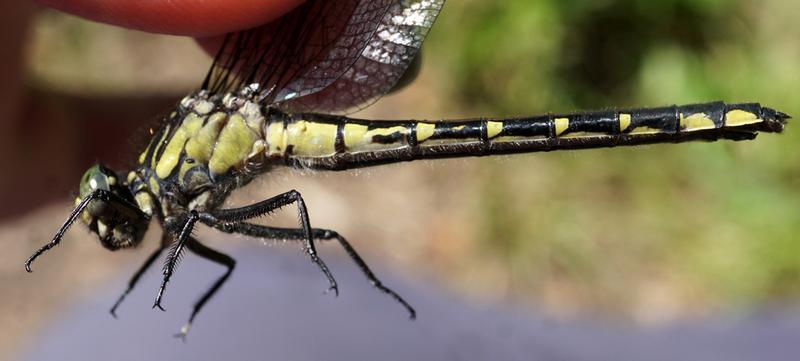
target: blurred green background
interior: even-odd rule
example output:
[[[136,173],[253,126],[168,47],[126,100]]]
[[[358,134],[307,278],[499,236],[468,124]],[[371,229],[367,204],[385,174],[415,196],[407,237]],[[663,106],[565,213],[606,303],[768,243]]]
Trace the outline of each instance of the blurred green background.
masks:
[[[774,302],[796,304],[800,297],[800,129],[791,123],[783,135],[761,135],[756,141],[667,145],[402,164],[354,172],[323,174],[280,172],[243,192],[242,204],[295,187],[304,194],[317,226],[337,229],[365,252],[371,262],[382,263],[411,278],[428,279],[452,291],[475,298],[536,307],[558,316],[597,314],[648,324],[719,311],[738,312]],[[448,118],[519,115],[617,107],[636,107],[711,101],[758,102],[794,115],[800,114],[800,8],[794,0],[607,0],[603,1],[517,0],[496,1],[466,0],[448,2],[425,44],[422,71],[416,82],[355,116],[387,118]],[[81,113],[58,99],[148,98],[175,100],[199,84],[211,60],[188,39],[139,33],[88,22],[46,10],[34,16],[27,54],[27,82],[35,104],[46,104],[68,120],[65,127],[75,136],[96,127]],[[57,216],[34,226],[42,230],[22,245],[26,253],[62,221]],[[98,152],[74,163],[76,175],[96,159],[121,158]],[[122,273],[134,269],[138,258],[128,258],[129,266],[112,267]],[[66,217],[66,193],[51,195],[65,203],[59,209]],[[134,158],[138,144],[121,156]],[[107,114],[128,113],[124,105]],[[81,138],[81,142],[96,142],[100,136]],[[99,248],[91,257],[106,257]],[[100,116],[110,125],[119,120]]]
[[[675,145],[537,155],[487,161],[470,177],[471,189],[460,196],[473,197],[477,214],[466,233],[475,247],[465,260],[493,264],[511,286],[510,294],[549,303],[554,307],[611,309],[648,319],[718,308],[736,308],[800,295],[800,162],[800,132],[791,125],[781,137],[762,135],[754,142]],[[732,102],[754,101],[800,115],[800,6],[792,0],[746,1],[707,0],[613,1],[472,1],[448,2],[425,47],[429,73],[438,95],[432,95],[446,110],[463,115],[510,115],[594,108],[648,106],[721,100]]]

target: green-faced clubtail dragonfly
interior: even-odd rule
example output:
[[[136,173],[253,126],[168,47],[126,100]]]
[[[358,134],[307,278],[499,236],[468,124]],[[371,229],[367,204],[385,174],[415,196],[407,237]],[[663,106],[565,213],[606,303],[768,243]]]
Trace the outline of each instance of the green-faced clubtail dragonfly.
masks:
[[[227,267],[227,271],[200,297],[180,335],[185,335],[196,315],[229,277],[236,263],[233,258],[203,245],[191,233],[198,222],[227,233],[300,242],[311,259],[328,279],[330,290],[338,293],[336,281],[315,248],[315,240],[336,240],[376,288],[400,302],[414,319],[416,311],[399,295],[382,284],[350,244],[335,231],[313,228],[301,194],[293,190],[245,207],[225,209],[220,208],[230,192],[278,166],[322,170],[343,170],[411,160],[694,141],[751,140],[760,132],[782,132],[788,115],[755,103],[733,104],[718,102],[691,105],[546,115],[513,118],[442,121],[407,120],[373,121],[330,115],[362,107],[393,89],[415,59],[425,37],[443,6],[444,0],[310,0],[271,24],[227,35],[201,88],[180,101],[138,157],[138,166],[122,178],[102,165],[94,165],[83,175],[75,208],[51,241],[35,252],[26,262],[27,271],[34,260],[58,244],[66,230],[79,218],[97,235],[105,249],[114,250],[139,246],[151,219],[156,217],[164,230],[160,247],[145,261],[111,310],[112,314],[148,268],[167,250],[163,279],[153,307],[161,308],[163,294],[184,249]],[[253,219],[291,204],[296,204],[300,219],[298,228],[278,228],[249,223]]]

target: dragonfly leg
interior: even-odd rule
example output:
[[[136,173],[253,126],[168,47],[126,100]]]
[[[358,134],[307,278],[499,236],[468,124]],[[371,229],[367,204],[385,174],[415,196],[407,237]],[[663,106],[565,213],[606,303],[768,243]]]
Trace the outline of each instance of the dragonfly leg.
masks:
[[[212,286],[202,295],[194,305],[192,312],[188,321],[175,336],[185,340],[185,338],[196,316],[202,308],[216,293],[227,280],[234,269],[236,262],[232,257],[212,249],[202,244],[190,236],[186,245],[191,252],[201,257],[226,267],[226,272],[216,280]]]
[[[307,208],[303,199],[299,192],[293,190],[254,204],[245,207],[219,210],[208,213],[208,215],[222,222],[231,223],[241,222],[267,214],[277,210],[284,206],[294,203],[297,205],[300,227],[303,233],[304,249],[311,259],[313,263],[317,265],[326,277],[329,283],[328,291],[333,291],[335,295],[338,295],[338,288],[337,283],[327,266],[317,253],[311,227]]]
[[[401,304],[409,313],[410,319],[415,319],[416,315],[414,308],[397,293],[383,284],[371,270],[367,264],[350,243],[335,231],[326,229],[312,228],[312,237],[317,240],[327,241],[334,240],[338,242],[352,260],[375,288],[388,295]],[[236,223],[224,223],[214,219],[201,215],[201,221],[217,229],[227,233],[233,233],[265,239],[297,241],[303,240],[304,234],[302,229],[273,227],[259,225],[242,222]]]
[[[175,270],[188,240],[190,239],[193,228],[199,217],[198,213],[195,211],[190,211],[173,246],[168,255],[163,270],[163,279],[158,291],[153,307],[164,311],[164,309],[161,305],[161,300],[167,284]]]
[[[110,310],[111,315],[115,318],[117,317],[116,310],[127,296],[134,288],[142,276],[160,256],[167,247],[165,240],[166,238],[166,234],[165,237],[162,241],[160,246],[151,254],[134,274],[129,281],[126,289],[119,297],[113,306]]]
[[[130,212],[130,215],[134,215],[146,220],[148,216],[144,213],[135,205],[121,197],[109,191],[105,190],[97,189],[82,199],[79,203],[73,210],[68,218],[58,230],[50,242],[41,247],[25,261],[25,268],[28,273],[32,273],[31,265],[36,259],[46,252],[60,244],[62,238],[71,225],[75,222],[87,206],[94,200],[98,200],[111,207],[115,208],[121,212]]]

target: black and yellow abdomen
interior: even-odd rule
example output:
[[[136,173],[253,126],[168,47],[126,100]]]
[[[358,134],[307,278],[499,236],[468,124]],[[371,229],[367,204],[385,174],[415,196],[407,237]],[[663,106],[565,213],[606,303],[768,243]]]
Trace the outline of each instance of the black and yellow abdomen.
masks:
[[[725,139],[738,140],[753,139],[758,132],[781,132],[788,116],[757,104],[729,104],[715,102],[693,105],[590,112],[502,119],[481,119],[450,121],[369,121],[327,115],[305,114],[269,119],[265,133],[267,159],[282,158],[291,166],[323,169],[345,169],[410,160],[575,149],[692,141]]]

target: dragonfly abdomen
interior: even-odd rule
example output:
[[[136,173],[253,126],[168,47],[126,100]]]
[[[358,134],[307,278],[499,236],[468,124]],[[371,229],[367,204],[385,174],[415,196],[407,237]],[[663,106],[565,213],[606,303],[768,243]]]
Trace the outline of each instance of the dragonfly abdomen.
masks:
[[[538,116],[503,119],[482,119],[447,121],[370,121],[308,113],[269,122],[266,133],[267,156],[284,158],[290,166],[338,170],[411,160],[545,151],[693,141],[698,140],[713,141],[719,139],[744,140],[754,138],[759,131],[780,132],[789,116],[757,104],[726,104],[721,102],[691,105],[575,113],[560,115],[550,114]]]

